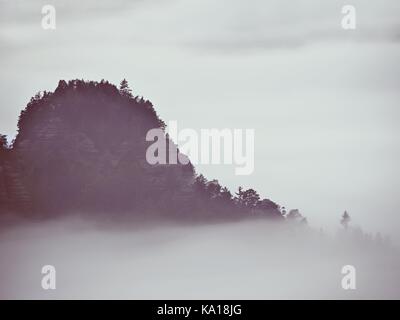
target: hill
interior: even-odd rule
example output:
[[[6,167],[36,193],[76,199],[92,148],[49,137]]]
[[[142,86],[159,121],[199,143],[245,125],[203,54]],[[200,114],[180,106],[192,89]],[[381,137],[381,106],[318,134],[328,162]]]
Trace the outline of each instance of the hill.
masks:
[[[205,219],[226,219],[256,216],[282,218],[280,207],[268,199],[261,200],[257,192],[240,188],[235,197],[215,180],[208,181],[201,175],[197,175],[192,164],[149,164],[145,157],[147,148],[152,143],[145,140],[147,131],[156,128],[165,129],[165,124],[158,116],[151,102],[133,94],[125,79],[118,88],[104,80],[99,82],[78,80],[65,81],[61,80],[54,92],[40,92],[33,97],[21,113],[18,123],[18,134],[10,147],[2,137],[0,148],[0,211],[31,217],[49,217],[75,212],[101,215],[157,217],[200,220]],[[178,147],[165,135],[167,149],[171,143],[179,153]]]

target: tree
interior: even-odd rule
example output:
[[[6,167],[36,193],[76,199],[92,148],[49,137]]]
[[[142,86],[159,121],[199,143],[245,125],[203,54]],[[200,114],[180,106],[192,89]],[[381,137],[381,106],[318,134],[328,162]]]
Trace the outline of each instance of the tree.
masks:
[[[128,81],[125,79],[123,79],[120,84],[120,86],[119,90],[122,95],[128,97],[132,97],[132,91],[129,86]]]
[[[299,211],[298,209],[293,209],[291,210],[290,210],[286,217],[289,220],[299,220],[303,218],[303,217]]]
[[[66,81],[64,80],[60,80],[57,87],[55,91],[55,93],[62,92],[67,89],[68,85]]]
[[[344,227],[346,230],[348,227],[348,225],[351,219],[348,213],[346,212],[348,211],[344,211],[344,214],[343,212],[342,218],[340,222]]]
[[[206,190],[207,179],[201,174],[197,176],[196,176],[194,184],[195,189],[199,192],[205,192]]]
[[[257,203],[257,208],[262,210],[267,211],[278,210],[279,208],[279,206],[275,203],[272,201],[268,199],[263,199]]]
[[[230,202],[232,198],[232,194],[231,193],[228,189],[227,187],[223,187],[221,190],[220,196],[222,200],[227,201],[225,202]]]
[[[268,199],[263,199],[257,202],[256,208],[257,212],[262,214],[267,217],[272,218],[283,218],[281,210],[280,212],[280,208],[277,204],[272,201]]]
[[[0,133],[0,147],[6,146],[7,142],[6,136],[5,135],[1,135]]]
[[[236,197],[235,199],[238,204],[246,208],[250,209],[254,209],[257,205],[260,199],[260,197],[258,193],[253,189],[249,189],[244,191],[242,187],[239,187],[237,194],[236,192]]]
[[[1,135],[0,133],[0,153],[2,153],[8,149],[7,139],[5,135]]]

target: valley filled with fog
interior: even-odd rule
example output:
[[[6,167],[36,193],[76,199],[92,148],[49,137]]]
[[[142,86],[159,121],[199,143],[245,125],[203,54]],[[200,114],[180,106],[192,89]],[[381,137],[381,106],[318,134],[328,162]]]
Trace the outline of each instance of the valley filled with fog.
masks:
[[[272,222],[262,219],[211,225],[135,224],[122,224],[111,227],[109,223],[97,223],[76,217],[67,219],[2,225],[0,232],[0,299],[57,299],[61,298],[72,299],[235,299],[331,299],[335,298],[352,299],[382,298],[391,299],[400,297],[400,254],[397,248],[384,240],[372,238],[357,230],[339,230],[335,233],[330,234],[297,224]],[[53,265],[56,270],[56,290],[44,290],[41,286],[42,275],[41,270],[44,265]],[[353,265],[356,270],[356,290],[342,290],[341,281],[344,276],[341,271],[344,265]]]

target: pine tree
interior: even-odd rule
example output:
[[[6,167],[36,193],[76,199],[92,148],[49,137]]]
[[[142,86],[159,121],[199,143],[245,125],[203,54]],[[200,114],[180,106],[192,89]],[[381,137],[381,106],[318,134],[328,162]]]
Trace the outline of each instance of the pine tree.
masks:
[[[340,222],[344,227],[346,230],[348,227],[348,225],[351,219],[348,213],[346,212],[348,211],[345,211],[342,216],[341,222]]]
[[[123,79],[120,84],[120,86],[119,90],[122,95],[128,97],[132,97],[132,91],[129,86],[128,81],[125,79]]]

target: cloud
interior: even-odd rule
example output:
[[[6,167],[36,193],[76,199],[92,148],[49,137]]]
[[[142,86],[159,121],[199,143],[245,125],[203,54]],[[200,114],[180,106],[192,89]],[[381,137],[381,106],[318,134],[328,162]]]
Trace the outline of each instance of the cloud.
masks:
[[[322,42],[337,41],[370,41],[374,42],[389,41],[398,41],[400,29],[397,18],[400,13],[400,7],[398,2],[389,0],[376,3],[368,3],[364,1],[353,1],[357,15],[357,29],[350,31],[343,30],[341,26],[342,15],[341,10],[343,5],[342,1],[324,1],[310,0],[295,4],[291,1],[270,1],[254,0],[249,3],[237,0],[219,1],[217,6],[214,1],[206,0],[193,6],[178,20],[177,25],[190,25],[190,31],[183,34],[180,40],[191,47],[202,47],[206,49],[241,50],[284,48],[290,48]]]
[[[329,1],[307,0],[297,3],[287,0],[276,1],[254,0],[247,2],[239,0],[209,0],[129,1],[123,0],[111,1],[64,1],[58,0],[54,2],[57,11],[58,27],[66,32],[57,34],[58,40],[86,41],[88,35],[98,41],[115,38],[129,42],[174,46],[193,49],[233,51],[281,48],[294,48],[321,42],[338,41],[371,41],[375,42],[399,40],[400,30],[398,19],[400,12],[400,3],[395,0],[386,0],[377,2],[353,1],[357,15],[357,30],[346,31],[341,28],[343,2],[337,0]],[[43,0],[26,2],[1,2],[0,24],[1,28],[0,41],[3,47],[31,43],[44,38],[43,32],[40,28],[41,6],[47,3]]]

